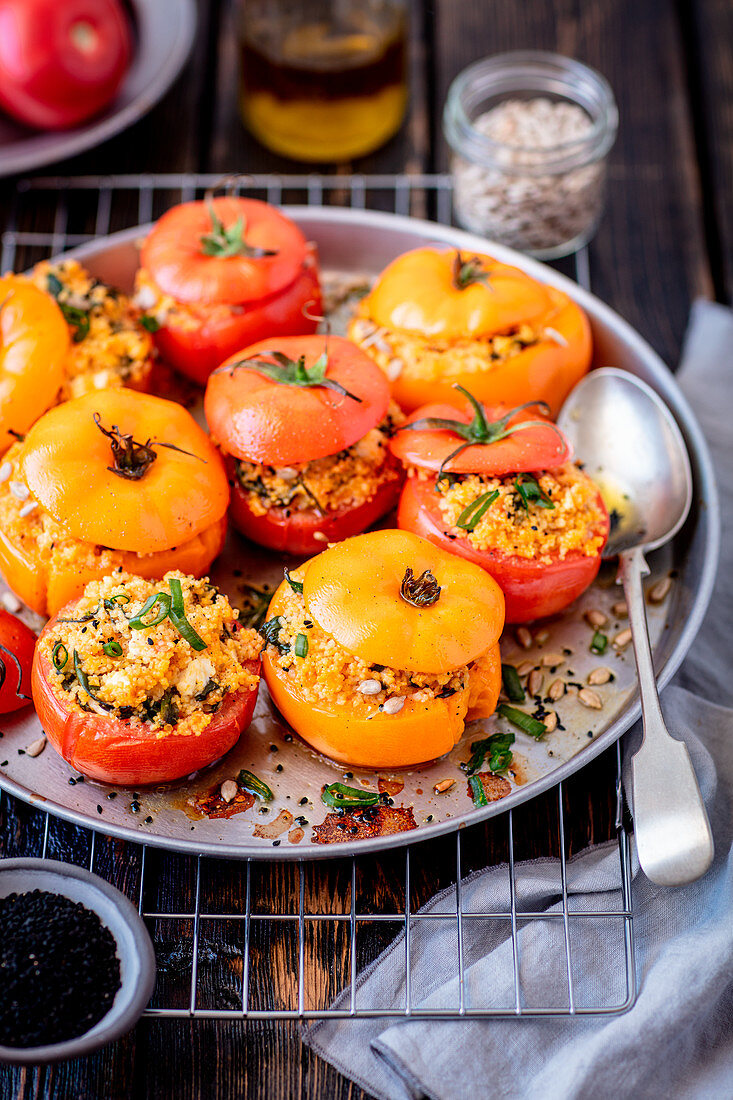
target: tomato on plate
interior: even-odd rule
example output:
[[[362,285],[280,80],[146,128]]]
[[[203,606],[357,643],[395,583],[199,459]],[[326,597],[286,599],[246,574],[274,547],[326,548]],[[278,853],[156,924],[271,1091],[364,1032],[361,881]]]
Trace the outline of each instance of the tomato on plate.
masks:
[[[129,67],[132,55],[132,39],[130,27],[122,5],[118,0],[0,0],[0,107],[21,123],[44,130],[61,130],[76,126],[97,113],[114,98]]]
[[[502,592],[484,571],[405,531],[380,530],[350,539],[330,548],[292,572],[275,593],[269,609],[270,621],[293,614],[293,607],[316,626],[307,630],[311,640],[302,658],[295,649],[292,660],[315,662],[314,675],[327,678],[331,664],[340,671],[345,663],[341,653],[334,659],[333,641],[354,658],[374,664],[374,677],[387,670],[441,674],[469,665],[460,685],[447,691],[416,698],[413,685],[395,713],[357,693],[353,699],[312,698],[280,662],[277,647],[271,642],[263,652],[263,672],[272,698],[294,730],[318,751],[343,763],[367,767],[407,767],[444,756],[461,738],[466,721],[493,714],[502,682],[498,639],[504,623]],[[327,645],[323,648],[313,630],[323,632]],[[335,676],[335,694],[345,690]],[[292,584],[303,586],[302,594],[293,593]],[[427,581],[430,592],[418,587]]]
[[[135,787],[149,784],[171,782],[209,765],[230,750],[251,721],[257,699],[257,688],[228,695],[212,720],[200,734],[177,735],[174,731],[161,737],[159,730],[146,723],[135,723],[90,712],[82,714],[67,708],[54,692],[52,685],[52,671],[48,660],[37,654],[32,671],[33,700],[40,721],[52,745],[69,764],[83,774],[105,783]],[[247,670],[259,675],[260,661],[245,663]]]
[[[274,338],[259,342],[234,355],[212,374],[206,388],[205,413],[213,438],[225,454],[232,492],[231,515],[234,525],[249,538],[270,548],[300,554],[322,549],[325,542],[339,540],[364,530],[396,506],[402,481],[401,469],[387,448],[388,433],[380,429],[389,413],[389,388],[383,374],[351,341],[338,337],[304,336]],[[355,483],[364,474],[371,478],[364,491],[348,490],[349,474]],[[368,445],[362,442],[376,430]]]
[[[404,487],[398,510],[398,527],[411,531],[483,568],[497,581],[506,597],[506,622],[521,623],[555,614],[571,604],[595,579],[609,531],[609,518],[599,490],[571,461],[572,452],[569,442],[554,424],[527,411],[501,412],[481,406],[469,393],[474,415],[445,406],[426,406],[415,413],[392,441],[392,450],[413,470]],[[462,501],[449,521],[440,506],[453,495]],[[555,485],[554,500],[542,486],[543,476]],[[463,485],[468,479],[473,487],[470,501],[462,498]],[[553,513],[558,516],[557,529],[542,525]]]
[[[393,398],[408,412],[430,402],[453,401],[452,388],[457,383],[470,389],[478,399],[492,405],[516,406],[527,400],[545,401],[552,415],[556,415],[566,395],[589,369],[592,349],[590,327],[584,312],[563,292],[539,282],[516,267],[502,263],[485,254],[469,255],[450,248],[420,247],[397,257],[381,274],[370,293],[361,301],[358,316],[348,332],[355,339],[370,337],[376,327],[380,332],[380,341],[369,340],[369,352],[391,376]]]
[[[257,199],[221,197],[176,205],[159,219],[143,244],[137,283],[137,300],[159,323],[154,340],[163,359],[202,385],[211,371],[236,351],[267,336],[315,333],[321,302],[316,252],[295,223],[274,207]]]
[[[28,704],[31,700],[31,670],[37,637],[22,621],[7,611],[0,608],[0,713],[10,713]]]

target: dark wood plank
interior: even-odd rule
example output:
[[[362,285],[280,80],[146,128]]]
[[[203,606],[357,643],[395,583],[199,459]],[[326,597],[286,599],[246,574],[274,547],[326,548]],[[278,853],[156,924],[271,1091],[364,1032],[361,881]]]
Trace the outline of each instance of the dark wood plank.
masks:
[[[688,45],[688,76],[695,123],[697,148],[703,182],[703,208],[705,216],[708,245],[712,261],[716,295],[719,300],[729,302],[733,299],[733,50],[733,7],[728,0],[680,0],[679,9],[682,29]]]
[[[579,4],[571,0],[539,0],[530,4],[492,5],[490,19],[483,0],[465,0],[460,4],[439,0],[436,9],[437,72],[433,113],[443,103],[450,81],[466,63],[485,55],[511,49],[544,48],[575,56],[598,69],[608,78],[616,94],[620,116],[619,138],[612,154],[607,212],[590,252],[593,290],[626,317],[673,367],[676,363],[692,297],[711,293],[712,286],[701,213],[699,180],[687,93],[683,48],[673,0],[655,0],[641,5],[632,0],[610,0],[602,4]],[[436,163],[446,167],[449,156],[443,143]]]

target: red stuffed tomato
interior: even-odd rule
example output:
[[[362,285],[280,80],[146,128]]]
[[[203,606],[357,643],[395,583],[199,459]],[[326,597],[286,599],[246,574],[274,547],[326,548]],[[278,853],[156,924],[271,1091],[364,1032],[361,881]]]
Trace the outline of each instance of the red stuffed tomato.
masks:
[[[316,252],[296,225],[277,209],[256,199],[223,197],[174,206],[157,222],[142,247],[136,301],[156,322],[155,342],[163,359],[203,386],[212,370],[235,351],[268,336],[315,333],[321,300]]]
[[[213,372],[205,394],[205,413],[213,438],[225,454],[232,488],[231,518],[235,526],[253,541],[270,548],[302,555],[323,549],[326,544],[361,532],[396,507],[403,479],[400,465],[389,451],[389,438],[401,414],[390,402],[387,378],[351,341],[338,337],[305,336],[268,339],[245,349]]]
[[[252,719],[259,685],[261,642],[256,632],[240,628],[227,598],[207,582],[174,571],[153,583],[121,572],[88,584],[82,597],[67,604],[45,627],[37,644],[32,670],[32,694],[38,717],[53,746],[68,763],[85,775],[110,784],[135,786],[173,781],[209,765],[231,749]]]
[[[31,700],[31,671],[36,641],[36,636],[23,622],[5,610],[0,609],[0,713],[9,713],[27,705]]]
[[[24,124],[46,130],[60,130],[75,126],[97,113],[114,97],[129,66],[132,53],[131,32],[123,7],[117,0],[0,0],[0,106],[10,115]]]
[[[398,508],[398,525],[483,567],[498,582],[506,597],[506,622],[522,623],[552,615],[566,608],[592,583],[598,571],[609,530],[609,518],[598,488],[571,460],[571,446],[556,426],[534,414],[485,409],[471,399],[474,418],[449,406],[427,406],[417,411],[392,442],[392,449],[411,469]]]

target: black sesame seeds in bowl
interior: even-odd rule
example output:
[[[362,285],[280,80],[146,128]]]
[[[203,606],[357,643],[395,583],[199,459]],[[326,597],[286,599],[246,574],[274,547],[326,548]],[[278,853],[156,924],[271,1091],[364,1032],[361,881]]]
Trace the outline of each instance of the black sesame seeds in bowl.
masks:
[[[82,868],[46,859],[7,859],[0,861],[0,1063],[30,1064],[57,1061],[86,1054],[125,1034],[135,1023],[148,1003],[154,985],[155,967],[153,947],[142,920],[128,899],[106,882]]]

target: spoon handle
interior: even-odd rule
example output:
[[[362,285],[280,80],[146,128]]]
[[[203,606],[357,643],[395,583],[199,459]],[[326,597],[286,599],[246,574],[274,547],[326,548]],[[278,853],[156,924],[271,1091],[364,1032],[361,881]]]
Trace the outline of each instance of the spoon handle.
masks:
[[[619,578],[623,584],[627,605],[637,668],[642,711],[643,742],[632,759],[631,772],[634,830],[640,865],[649,879],[658,884],[668,886],[683,885],[699,878],[709,867],[713,857],[713,842],[709,821],[686,744],[669,735],[659,702],[646,618],[642,578],[649,570],[640,547],[620,553]]]

